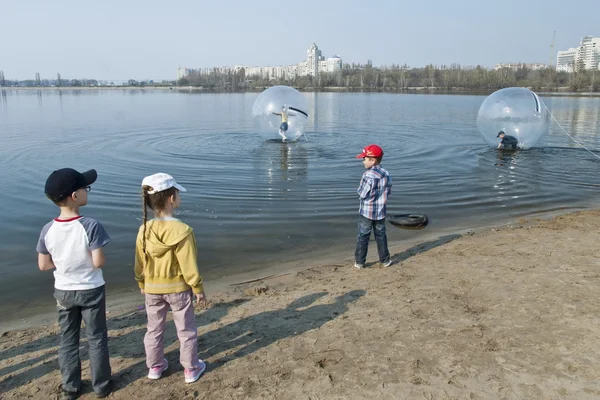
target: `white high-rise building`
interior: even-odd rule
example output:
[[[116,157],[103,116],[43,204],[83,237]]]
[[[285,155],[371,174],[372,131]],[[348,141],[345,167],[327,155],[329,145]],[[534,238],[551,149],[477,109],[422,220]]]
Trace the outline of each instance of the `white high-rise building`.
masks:
[[[578,49],[577,60],[577,70],[590,70],[599,68],[600,60],[600,37],[586,36],[582,38],[581,43]]]
[[[575,71],[575,59],[577,55],[577,48],[571,48],[564,51],[558,51],[557,55],[556,68],[556,72],[568,72],[570,73]]]
[[[579,47],[557,52],[557,59],[556,70],[558,71],[573,72],[585,70],[600,69],[600,37],[586,36],[582,38]]]
[[[307,51],[306,68],[306,75],[316,76],[319,71],[319,62],[322,61],[322,52],[314,42]]]

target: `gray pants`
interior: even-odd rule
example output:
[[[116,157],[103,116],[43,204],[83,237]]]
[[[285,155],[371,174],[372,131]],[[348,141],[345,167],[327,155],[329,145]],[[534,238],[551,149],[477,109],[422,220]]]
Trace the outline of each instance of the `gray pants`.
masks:
[[[57,302],[58,318],[61,332],[59,354],[59,364],[62,377],[63,390],[70,392],[78,392],[81,388],[81,364],[79,352],[80,331],[82,318],[85,323],[85,329],[89,347],[89,353],[92,385],[96,393],[102,392],[109,384],[111,376],[107,338],[105,287],[101,286],[96,289],[68,291],[55,289],[54,296]]]

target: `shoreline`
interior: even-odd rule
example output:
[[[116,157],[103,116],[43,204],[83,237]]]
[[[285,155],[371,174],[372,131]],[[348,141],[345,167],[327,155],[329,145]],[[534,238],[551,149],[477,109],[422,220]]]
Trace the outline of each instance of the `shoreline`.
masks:
[[[111,362],[116,388],[110,399],[148,398],[153,399],[274,398],[399,398],[429,398],[512,399],[535,398],[588,399],[600,397],[600,350],[596,344],[600,333],[594,299],[600,289],[599,251],[595,245],[600,238],[600,209],[559,214],[527,217],[501,226],[469,230],[438,240],[422,241],[410,247],[389,247],[398,262],[386,269],[369,259],[365,270],[357,270],[334,254],[330,260],[307,259],[307,267],[284,275],[267,277],[234,286],[228,293],[211,295],[209,309],[197,311],[199,355],[209,366],[197,384],[185,385],[173,323],[167,325],[165,354],[171,366],[159,381],[148,381],[143,344],[146,316],[142,309],[110,313],[108,319]],[[8,332],[0,336],[0,391],[8,398],[54,398],[61,391],[57,360],[58,329],[54,325]],[[90,383],[86,344],[82,343],[84,387],[80,399],[95,399]]]
[[[219,279],[205,280],[205,289],[208,297],[217,296],[228,296],[234,293],[236,287],[249,283],[266,281],[270,279],[277,279],[309,269],[330,265],[337,265],[351,268],[353,261],[352,254],[354,243],[342,246],[337,246],[333,253],[326,250],[319,252],[317,258],[303,258],[283,263],[273,263],[262,269],[232,274]],[[389,243],[390,254],[409,252],[415,254],[429,250],[432,243],[438,245],[444,244],[467,235],[480,234],[484,232],[511,226],[521,220],[535,218],[541,220],[547,220],[559,216],[596,210],[594,209],[560,209],[546,212],[529,214],[494,224],[464,227],[460,229],[441,229],[415,239],[406,239]],[[35,328],[54,324],[56,319],[56,313],[53,307],[54,300],[50,295],[46,300],[33,306],[39,312],[20,318],[7,319],[0,321],[0,336],[8,332]],[[134,281],[129,289],[120,288],[114,290],[110,290],[110,282],[107,282],[107,313],[117,314],[134,310],[145,302]],[[367,263],[373,263],[376,256],[376,249],[371,239]],[[420,249],[416,253],[412,249]],[[393,228],[388,224],[388,229]]]
[[[162,91],[167,90],[209,93],[259,93],[269,88],[270,86],[233,90],[215,89],[193,86],[98,86],[96,87],[0,87],[0,91],[8,91],[12,90],[19,91],[97,91],[134,90],[147,91],[156,90]],[[401,89],[392,88],[372,90],[367,88],[353,87],[328,87],[320,88],[308,87],[306,88],[294,88],[301,92],[312,93],[379,93],[402,94],[445,94],[468,95],[488,95],[495,91],[486,89],[476,90],[468,90],[460,88],[455,88],[451,89],[440,87],[409,87]],[[569,87],[550,90],[543,88],[537,93],[546,96],[596,97],[600,97],[600,92],[593,92],[589,91],[575,92],[571,91]]]
[[[206,280],[204,284],[209,300],[213,296],[230,295],[235,292],[235,288],[245,284],[272,279],[276,279],[308,269],[331,264],[352,266],[354,242],[348,245],[336,246],[334,251],[325,250],[318,252],[317,258],[301,258],[283,263],[273,263],[259,270],[232,274],[218,279]],[[22,318],[14,318],[0,321],[0,336],[11,331],[28,329],[55,324],[56,312],[53,305],[55,300],[50,295],[43,304],[37,304],[34,308],[41,311]],[[132,281],[129,289],[110,289],[111,282],[107,282],[107,312],[112,313],[120,313],[134,310],[144,302],[136,283]],[[421,245],[419,244],[439,241],[443,237],[456,237],[476,231],[490,229],[504,224],[456,230],[444,229],[417,239],[408,239],[388,243],[391,254],[397,249],[415,248]],[[376,248],[371,248],[368,257],[368,263],[372,258],[376,258]],[[393,228],[388,224],[388,229]],[[342,251],[342,247],[348,248]]]

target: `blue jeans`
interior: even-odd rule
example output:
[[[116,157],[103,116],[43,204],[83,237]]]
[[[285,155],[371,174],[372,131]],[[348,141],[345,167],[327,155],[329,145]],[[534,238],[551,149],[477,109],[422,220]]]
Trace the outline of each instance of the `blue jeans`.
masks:
[[[355,262],[360,265],[365,265],[368,249],[368,244],[372,231],[374,231],[375,238],[377,245],[379,260],[382,263],[386,263],[390,258],[387,243],[387,238],[385,226],[385,218],[380,220],[371,220],[359,214],[357,244],[355,254]]]
[[[81,364],[79,352],[80,329],[82,318],[85,323],[85,329],[88,342],[92,386],[96,393],[103,392],[110,383],[111,373],[107,337],[105,287],[101,286],[95,289],[66,291],[57,289],[54,290],[54,296],[57,302],[58,320],[61,331],[59,353],[59,364],[62,377],[62,387],[64,391],[77,392],[81,389]]]

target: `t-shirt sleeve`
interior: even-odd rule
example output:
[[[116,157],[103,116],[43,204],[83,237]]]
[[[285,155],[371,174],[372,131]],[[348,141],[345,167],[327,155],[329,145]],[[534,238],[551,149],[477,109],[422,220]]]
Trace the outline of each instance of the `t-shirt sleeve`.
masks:
[[[50,222],[43,227],[39,237],[38,242],[36,248],[37,253],[48,255],[50,253],[49,252],[46,246],[45,238],[52,224],[52,222]]]
[[[88,237],[89,246],[92,251],[103,247],[111,241],[110,237],[100,222],[90,218],[83,218],[81,221],[84,227]]]

